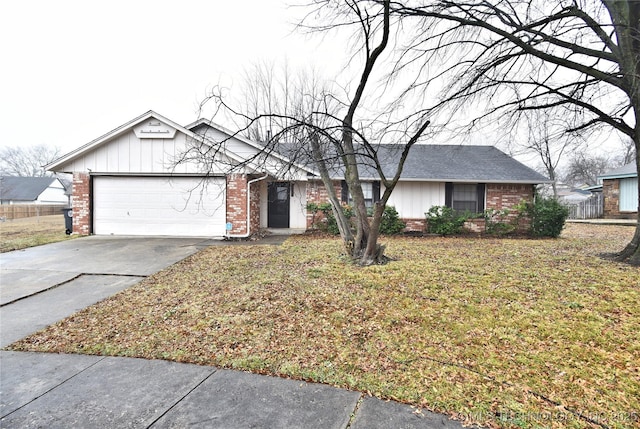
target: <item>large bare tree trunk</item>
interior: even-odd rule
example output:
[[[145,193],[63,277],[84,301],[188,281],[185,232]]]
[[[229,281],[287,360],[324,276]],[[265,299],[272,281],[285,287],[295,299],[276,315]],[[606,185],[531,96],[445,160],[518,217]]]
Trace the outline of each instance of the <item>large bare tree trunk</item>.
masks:
[[[616,260],[623,262],[626,261],[633,265],[640,266],[640,153],[636,149],[636,170],[638,173],[638,210],[636,218],[637,223],[634,235],[630,242],[621,252],[616,255]],[[636,140],[636,148],[638,149],[639,146]]]
[[[620,50],[616,53],[619,58],[619,63],[625,82],[635,118],[635,128],[632,136],[636,149],[636,172],[640,178],[640,2],[632,0],[623,1],[617,0],[603,0],[615,26],[615,32]],[[617,256],[618,261],[627,261],[634,265],[640,265],[640,179],[638,181],[638,205],[637,224],[634,236],[630,243]]]
[[[359,83],[342,123],[342,151],[341,155],[345,169],[345,178],[354,203],[354,209],[356,221],[356,234],[351,252],[351,257],[363,265],[369,265],[373,262],[366,251],[370,240],[374,240],[377,247],[377,233],[371,237],[371,226],[368,219],[366,206],[358,171],[358,161],[353,140],[354,129],[353,122],[355,113],[363,97],[365,89],[376,62],[387,46],[390,29],[390,1],[384,0],[383,23],[382,37],[379,43],[375,48],[371,50],[369,35],[369,18],[364,11],[360,10],[357,4],[352,4],[353,10],[358,14],[365,33],[365,47],[366,59]]]
[[[338,196],[325,163],[319,140],[317,133],[313,133],[309,139],[311,145],[313,157],[328,195],[341,237],[342,237],[346,252],[350,253],[354,245],[354,238],[352,233],[349,219],[347,219],[342,209],[340,200]]]

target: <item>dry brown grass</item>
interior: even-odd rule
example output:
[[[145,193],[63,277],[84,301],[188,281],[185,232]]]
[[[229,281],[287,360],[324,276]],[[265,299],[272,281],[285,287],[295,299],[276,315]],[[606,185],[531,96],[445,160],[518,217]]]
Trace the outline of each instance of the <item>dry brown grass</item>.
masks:
[[[151,277],[140,284],[13,345],[12,349],[156,358],[232,368],[332,384],[410,403],[490,427],[529,428],[639,427],[640,393],[640,270],[599,258],[597,254],[619,250],[634,233],[631,227],[570,225],[559,240],[472,238],[384,238],[392,263],[359,269],[339,259],[340,243],[334,238],[294,237],[280,247],[257,246],[211,247]]]
[[[0,222],[0,253],[14,250],[18,250],[39,245],[66,240],[71,237],[65,234],[65,221],[63,215],[52,215],[17,219]]]

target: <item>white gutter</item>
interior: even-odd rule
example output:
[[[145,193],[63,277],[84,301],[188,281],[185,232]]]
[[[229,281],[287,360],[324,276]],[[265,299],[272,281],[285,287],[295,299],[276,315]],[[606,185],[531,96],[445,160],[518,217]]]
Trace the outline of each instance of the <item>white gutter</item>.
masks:
[[[246,234],[227,234],[226,237],[229,238],[248,238],[251,234],[250,227],[251,221],[250,204],[251,188],[251,184],[265,179],[270,176],[268,172],[264,176],[251,180],[247,182],[247,192],[246,215]]]

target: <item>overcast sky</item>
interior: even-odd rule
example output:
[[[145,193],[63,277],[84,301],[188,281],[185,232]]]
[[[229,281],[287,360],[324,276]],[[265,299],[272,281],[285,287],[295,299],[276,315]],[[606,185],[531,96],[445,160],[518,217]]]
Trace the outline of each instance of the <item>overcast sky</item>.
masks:
[[[115,1],[101,2],[60,0],[0,1],[0,106],[1,146],[46,144],[59,147],[67,153],[149,110],[153,110],[183,125],[195,121],[197,105],[208,89],[220,82],[228,85],[238,81],[238,74],[253,63],[261,61],[288,61],[294,65],[317,61],[328,73],[336,73],[343,59],[335,47],[293,32],[293,24],[301,12],[287,7],[283,0],[200,1],[191,0]]]
[[[0,1],[0,124],[1,130],[0,147],[42,144],[59,147],[65,153],[85,144],[149,110],[153,110],[185,126],[197,119],[197,106],[210,88],[219,83],[236,88],[242,83],[241,72],[258,62],[290,63],[292,67],[315,65],[325,77],[335,78],[347,62],[346,42],[331,38],[311,38],[294,31],[294,25],[305,11],[286,6],[296,0],[256,0],[218,1],[116,0],[105,2],[58,0]],[[473,136],[474,144],[499,143],[486,134],[478,133]],[[518,156],[520,160],[533,167],[539,163],[534,156]],[[600,145],[605,140],[619,141],[615,136],[597,140]]]

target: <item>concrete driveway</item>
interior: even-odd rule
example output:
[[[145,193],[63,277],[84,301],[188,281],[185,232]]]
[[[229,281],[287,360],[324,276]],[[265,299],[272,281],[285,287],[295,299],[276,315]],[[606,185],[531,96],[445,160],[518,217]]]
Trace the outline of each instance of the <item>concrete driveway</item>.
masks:
[[[410,429],[462,429],[462,425],[444,416],[394,402],[386,402],[358,392],[317,384],[182,363],[115,357],[0,351],[0,427],[41,428],[97,427],[164,428],[200,427],[205,428],[299,428],[372,429],[394,427]],[[146,238],[93,236],[4,254],[0,254],[0,338],[2,347],[134,284],[146,277],[208,246],[231,244],[226,242],[193,238]],[[273,237],[253,244],[279,244],[287,237]]]
[[[29,334],[45,327],[81,309],[105,298],[140,281],[144,278],[216,242],[202,238],[180,238],[92,236],[0,254],[0,318],[2,325],[0,332],[0,347],[4,347]]]

